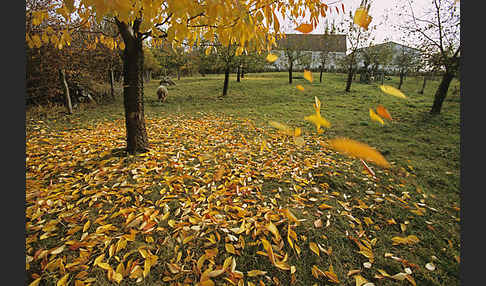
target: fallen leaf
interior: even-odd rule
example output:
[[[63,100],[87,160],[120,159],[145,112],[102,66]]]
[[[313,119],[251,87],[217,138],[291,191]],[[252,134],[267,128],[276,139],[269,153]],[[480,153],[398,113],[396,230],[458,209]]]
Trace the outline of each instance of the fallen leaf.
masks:
[[[316,255],[320,256],[319,248],[318,247],[316,243],[315,242],[311,242],[310,241],[309,246],[312,252],[313,251]]]
[[[304,91],[305,90],[303,86],[299,84],[299,85],[296,86],[297,89],[301,91]]]
[[[365,279],[365,278],[360,275],[356,275],[354,276],[355,280],[355,286],[362,286],[364,284],[369,282]]]
[[[404,244],[410,245],[418,243],[420,241],[417,236],[413,235],[410,235],[406,237],[392,237],[393,245]]]
[[[434,271],[436,267],[435,266],[432,262],[430,262],[426,264],[425,267],[426,269],[430,271]]]

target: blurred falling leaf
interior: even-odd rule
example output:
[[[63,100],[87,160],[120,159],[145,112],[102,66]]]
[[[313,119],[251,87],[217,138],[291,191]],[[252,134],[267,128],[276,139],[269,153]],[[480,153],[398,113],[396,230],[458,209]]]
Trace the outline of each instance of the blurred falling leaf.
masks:
[[[384,125],[384,123],[383,119],[376,114],[371,107],[370,109],[369,107],[369,113],[371,120],[378,122],[382,125]]]
[[[399,90],[391,86],[385,85],[380,85],[380,89],[385,93],[393,96],[406,99],[407,97]]]
[[[311,71],[308,70],[304,70],[304,77],[303,75],[304,79],[305,79],[312,83],[313,81],[313,79]]]
[[[275,62],[278,58],[278,56],[274,54],[269,53],[266,58],[266,62],[267,60],[270,64],[271,63]]]
[[[392,118],[390,114],[386,108],[382,105],[381,104],[377,106],[376,109],[377,114],[386,119],[392,121]]]
[[[310,33],[313,29],[313,28],[312,24],[309,24],[303,23],[301,24],[297,27],[294,29],[302,33],[307,34],[305,33]]]
[[[335,150],[343,153],[349,156],[354,157],[375,163],[376,164],[383,167],[389,168],[390,164],[386,160],[379,152],[369,146],[365,144],[351,139],[345,138],[336,138],[328,140],[329,145]]]
[[[301,91],[304,91],[305,90],[303,86],[299,84],[299,85],[296,86],[297,89]]]

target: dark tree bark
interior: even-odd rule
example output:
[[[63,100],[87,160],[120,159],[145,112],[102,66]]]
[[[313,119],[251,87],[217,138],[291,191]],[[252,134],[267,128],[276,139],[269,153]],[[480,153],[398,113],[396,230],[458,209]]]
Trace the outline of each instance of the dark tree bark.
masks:
[[[242,66],[241,69],[240,74],[241,72],[241,78],[244,78],[245,72],[244,66]]]
[[[350,92],[350,88],[353,80],[354,73],[354,69],[351,67],[349,67],[348,70],[348,75],[346,85],[345,92]]]
[[[181,72],[180,67],[178,67],[177,70],[177,80],[180,80]]]
[[[225,97],[227,94],[229,84],[229,80],[230,68],[229,64],[227,64],[225,70],[225,74],[223,90],[222,97]]]
[[[320,75],[319,82],[322,83],[323,68],[322,64],[320,67]]]
[[[289,84],[292,84],[292,77],[293,63],[291,60],[289,63],[289,67],[288,71],[289,75]]]
[[[64,92],[65,98],[66,106],[68,113],[69,114],[73,114],[72,104],[71,101],[68,84],[67,83],[64,70],[60,69],[59,71],[59,75],[62,87]]]
[[[241,70],[241,65],[238,65],[237,68],[237,82],[240,82]]]
[[[404,79],[405,74],[402,72],[400,72],[399,77],[400,75],[400,79],[398,87],[399,91],[401,89]]]
[[[440,113],[442,106],[443,102],[446,97],[449,86],[454,76],[454,74],[450,72],[446,72],[443,76],[440,84],[439,87],[436,92],[434,98],[434,102],[431,110],[430,111],[431,114],[435,115]]]
[[[423,94],[426,86],[427,79],[427,75],[424,75],[424,79],[422,87],[422,89],[417,93],[422,94]]]
[[[123,88],[124,103],[126,127],[127,145],[126,150],[131,154],[139,152],[146,152],[149,147],[144,115],[143,90],[143,69],[144,57],[142,45],[142,38],[138,33],[138,28],[141,22],[138,18],[134,22],[132,27],[127,26],[127,23],[116,21],[117,25],[125,43],[125,49],[122,56],[123,62],[123,73],[124,77]]]
[[[113,100],[115,99],[114,86],[114,75],[113,68],[110,68],[110,71],[109,69],[108,73],[110,84],[110,88],[111,96]]]

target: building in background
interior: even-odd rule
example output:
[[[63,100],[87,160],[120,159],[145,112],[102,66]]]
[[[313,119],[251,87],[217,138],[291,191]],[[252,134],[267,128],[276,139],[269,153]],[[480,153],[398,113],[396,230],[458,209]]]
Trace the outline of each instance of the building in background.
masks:
[[[267,67],[279,71],[287,70],[288,66],[288,58],[286,55],[285,51],[292,52],[295,56],[296,60],[293,66],[294,70],[310,69],[314,70],[319,69],[323,61],[321,60],[323,53],[327,55],[323,69],[333,71],[339,67],[338,62],[341,58],[346,57],[346,35],[336,34],[286,34],[285,38],[277,40],[277,45],[272,51],[272,53],[277,55],[278,59]]]

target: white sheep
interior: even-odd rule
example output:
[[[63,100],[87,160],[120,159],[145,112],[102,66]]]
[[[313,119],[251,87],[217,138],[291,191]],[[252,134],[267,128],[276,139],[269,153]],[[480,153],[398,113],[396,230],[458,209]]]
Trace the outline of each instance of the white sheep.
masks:
[[[168,95],[168,91],[166,87],[164,85],[160,85],[157,89],[156,93],[157,93],[158,100],[162,102],[166,102],[165,101]]]

